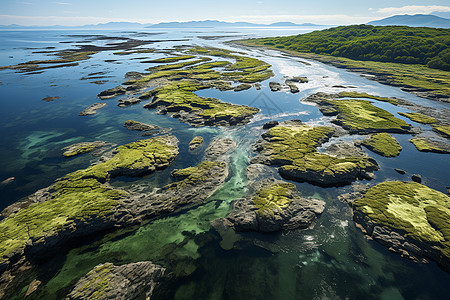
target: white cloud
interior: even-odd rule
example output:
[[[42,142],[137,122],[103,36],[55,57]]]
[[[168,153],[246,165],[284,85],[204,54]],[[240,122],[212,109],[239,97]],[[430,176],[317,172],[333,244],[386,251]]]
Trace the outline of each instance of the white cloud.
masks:
[[[65,5],[72,5],[72,3],[62,2],[53,2],[54,4]]]
[[[371,21],[374,17],[361,16],[357,16],[341,15],[337,14],[335,15],[251,15],[231,16],[223,18],[224,21],[245,21],[257,23],[270,23],[282,21],[288,21],[298,23],[314,23],[322,25],[335,25],[358,24],[362,24]]]
[[[435,6],[437,5],[429,6],[421,6],[409,5],[411,6],[396,7],[392,7],[382,8],[378,9],[378,12],[384,14],[390,15],[407,14],[430,14],[434,12],[450,12],[450,7],[448,6]]]

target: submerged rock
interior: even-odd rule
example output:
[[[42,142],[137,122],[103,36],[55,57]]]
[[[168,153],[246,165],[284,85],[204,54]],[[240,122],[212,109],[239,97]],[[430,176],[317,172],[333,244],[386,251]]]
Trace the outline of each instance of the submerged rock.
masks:
[[[284,230],[290,230],[298,228],[308,228],[316,218],[317,215],[322,213],[325,205],[324,201],[316,199],[308,199],[300,197],[296,188],[293,184],[282,181],[270,179],[267,179],[262,182],[258,182],[255,187],[255,193],[245,198],[240,199],[235,202],[232,210],[225,219],[218,219],[213,222],[213,226],[220,224],[224,224],[232,227],[237,231],[247,231],[274,232]]]
[[[138,98],[127,98],[125,99],[121,99],[117,102],[119,102],[118,106],[121,107],[125,107],[131,105],[140,103],[142,100]]]
[[[402,175],[406,174],[406,172],[404,170],[400,169],[396,169],[398,168],[394,169],[396,172]]]
[[[132,263],[119,266],[116,266],[111,263],[102,264],[97,266],[78,281],[69,295],[65,298],[66,300],[85,299],[118,299],[122,300],[135,299],[150,299],[154,289],[158,286],[159,282],[164,278],[165,268],[148,261],[141,261],[143,262]]]
[[[210,160],[216,160],[223,156],[236,147],[236,143],[230,138],[215,138],[210,144],[205,151],[205,159]]]
[[[423,261],[423,257],[430,258],[434,260],[445,270],[450,272],[450,233],[449,229],[450,209],[450,199],[447,195],[415,182],[394,181],[381,183],[369,189],[363,198],[356,200],[353,205],[354,217],[355,222],[359,224],[365,233],[391,250],[416,261]]]
[[[96,114],[98,109],[105,107],[108,104],[104,103],[94,103],[81,112],[80,111],[79,116],[83,116]]]
[[[44,98],[43,97],[42,101],[49,102],[51,102],[59,99],[62,97],[56,96],[54,97],[48,96]]]

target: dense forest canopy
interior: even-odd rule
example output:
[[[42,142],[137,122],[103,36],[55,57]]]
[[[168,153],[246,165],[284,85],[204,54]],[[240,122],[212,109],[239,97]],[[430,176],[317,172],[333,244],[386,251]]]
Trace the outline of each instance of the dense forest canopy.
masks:
[[[342,26],[295,36],[257,39],[258,43],[283,49],[301,52],[309,52],[359,60],[365,60],[426,65],[432,68],[450,71],[450,29],[444,29],[421,27],[392,26],[352,25],[350,26]]]

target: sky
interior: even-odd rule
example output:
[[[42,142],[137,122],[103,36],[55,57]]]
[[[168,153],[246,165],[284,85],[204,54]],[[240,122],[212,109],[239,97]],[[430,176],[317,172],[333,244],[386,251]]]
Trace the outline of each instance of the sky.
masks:
[[[360,24],[398,14],[434,14],[450,18],[450,0],[411,0],[407,1],[399,0],[379,0],[375,1],[351,0],[226,0],[219,1],[203,0],[60,0],[0,0],[0,25],[7,25],[11,24],[47,26],[55,25],[76,26],[81,25],[123,21],[145,23],[154,23],[176,21],[205,20],[218,20],[231,22],[242,21],[265,24],[276,22],[288,21],[298,23],[311,23],[327,25],[337,25]]]

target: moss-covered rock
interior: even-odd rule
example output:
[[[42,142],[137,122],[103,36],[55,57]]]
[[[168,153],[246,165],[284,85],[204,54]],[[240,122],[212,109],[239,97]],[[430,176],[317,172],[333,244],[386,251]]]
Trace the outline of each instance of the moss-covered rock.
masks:
[[[67,157],[71,157],[93,151],[95,149],[108,145],[108,143],[103,141],[96,141],[94,142],[85,142],[73,144],[69,146],[63,148],[63,156]]]
[[[405,113],[399,112],[399,116],[400,115],[404,116],[415,122],[417,122],[423,124],[432,124],[437,123],[437,120],[435,118],[427,116],[423,114],[419,113]]]
[[[194,150],[200,146],[204,141],[203,137],[199,136],[194,137],[190,142],[189,145],[189,150]]]
[[[395,157],[399,155],[402,149],[401,145],[397,141],[394,137],[387,133],[377,133],[362,141],[361,144],[370,150],[376,153],[386,157]]]
[[[343,100],[336,100],[340,95],[321,93],[316,93],[302,100],[316,103],[323,114],[329,116],[337,116],[332,122],[341,126],[353,134],[363,134],[384,132],[395,133],[412,133],[412,126],[397,118],[392,114],[385,110],[374,106],[370,101],[357,99]]]
[[[189,123],[193,126],[202,126],[206,125],[221,126],[229,126],[247,123],[255,114],[259,112],[259,109],[243,105],[237,105],[226,103],[214,98],[206,98],[197,96],[194,92],[205,87],[191,81],[183,80],[171,83],[156,89],[151,92],[152,98],[152,102],[144,106],[144,108],[155,108],[159,107],[161,113],[169,113],[174,117],[178,118],[183,122]]]
[[[393,181],[395,182],[385,182],[369,189],[363,198],[356,200],[353,205],[355,221],[362,225],[369,235],[379,242],[384,244],[393,250],[407,256],[425,256],[435,260],[444,268],[450,271],[450,198],[442,193],[415,182]]]
[[[111,177],[126,175],[131,176],[143,175],[168,166],[178,153],[178,140],[173,136],[168,135],[139,141],[118,147],[111,159],[69,174],[56,182],[48,188],[44,189],[29,197],[27,201],[20,202],[5,210],[7,214],[3,213],[4,218],[0,223],[0,268],[5,267],[9,259],[15,255],[23,252],[26,246],[38,249],[45,249],[67,237],[64,233],[71,232],[74,237],[85,234],[89,234],[114,226],[114,215],[116,210],[121,204],[120,199],[128,197],[128,193],[122,190],[110,188],[106,183]],[[93,229],[91,224],[96,224]],[[41,250],[32,250],[38,252]]]
[[[215,220],[213,223],[221,223],[230,226],[237,231],[249,231],[274,232],[284,230],[290,230],[298,228],[305,228],[311,225],[317,215],[323,212],[325,203],[321,200],[315,199],[307,199],[300,196],[294,184],[272,179],[267,179],[262,182],[258,182],[254,188],[254,193],[245,198],[240,199],[235,202],[232,212],[224,219]]]
[[[267,164],[282,166],[279,169],[280,174],[287,178],[298,181],[304,181],[322,186],[328,186],[348,184],[359,178],[371,178],[370,173],[379,168],[373,159],[366,157],[337,157],[319,153],[316,148],[328,140],[335,130],[329,127],[312,127],[305,125],[281,125],[272,128],[262,136],[263,140],[256,145],[256,150],[262,154],[263,158],[258,157],[252,162],[261,162]]]
[[[355,92],[340,92],[338,95],[339,98],[365,98],[372,99],[376,100],[390,103],[394,105],[398,105],[398,101],[399,102],[397,98],[381,97],[380,96],[372,95],[367,93]]]
[[[409,141],[414,144],[414,145],[417,149],[418,150],[422,152],[430,152],[448,154],[450,153],[450,148],[449,144],[442,142],[430,139],[431,138],[413,138],[409,140]]]
[[[433,128],[434,131],[447,138],[450,138],[450,126],[440,125],[434,125]]]
[[[107,263],[99,265],[94,268],[77,282],[71,293],[65,298],[66,300],[85,299],[135,299],[144,298],[149,299],[154,289],[164,275],[165,269],[148,261],[133,263],[117,266],[111,263]]]

